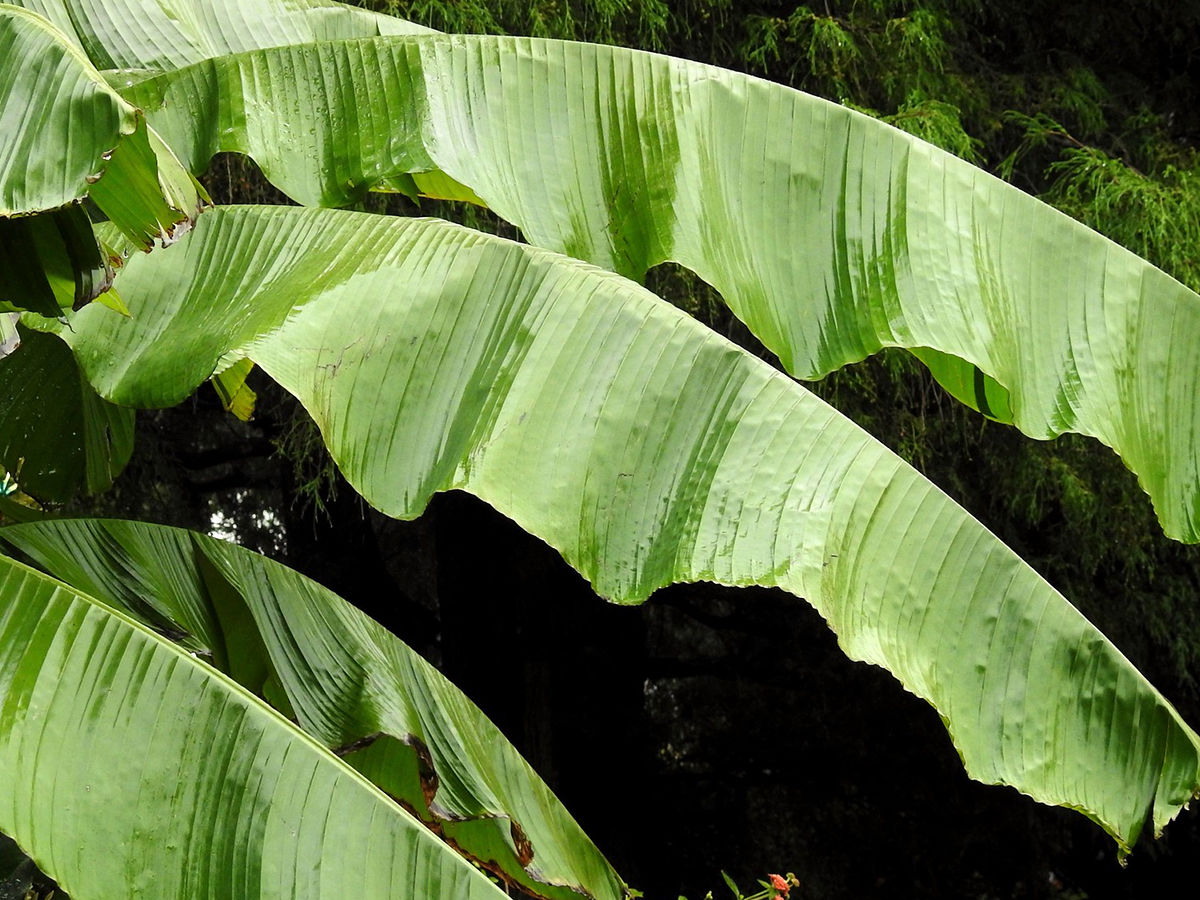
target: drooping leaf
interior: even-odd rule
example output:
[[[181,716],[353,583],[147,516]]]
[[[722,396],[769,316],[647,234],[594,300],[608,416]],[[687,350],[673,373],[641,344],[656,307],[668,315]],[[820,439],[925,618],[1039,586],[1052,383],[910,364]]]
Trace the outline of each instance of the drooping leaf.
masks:
[[[96,301],[107,308],[124,316],[131,315],[116,291],[110,288],[110,289],[96,297]]]
[[[9,558],[0,556],[0,827],[73,897],[240,898],[344,898],[350,885],[358,897],[426,900],[430,897],[499,898],[505,894],[386,795],[277,712],[191,654],[119,612]]]
[[[0,129],[0,217],[20,216],[58,209],[91,196],[103,213],[123,232],[145,248],[153,238],[170,238],[179,225],[187,223],[205,198],[197,183],[147,125],[141,113],[117,94],[82,53],[50,22],[19,7],[0,3],[0,113],[6,126]]]
[[[486,206],[483,200],[468,187],[455,181],[444,173],[436,171],[413,174],[415,187],[420,195],[434,199],[463,201],[482,206]]]
[[[1168,536],[1200,540],[1200,298],[1145,261],[991,175],[877,120],[776,84],[700,64],[617,48],[519,38],[434,35],[291,46],[215,59],[141,82],[127,91],[193,169],[203,169],[216,151],[250,153],[274,183],[303,204],[344,205],[408,172],[438,172],[468,187],[534,243],[637,278],[660,261],[680,262],[717,287],[738,315],[798,378],[816,378],[888,346],[922,348],[951,391],[978,367],[988,396],[1008,396],[1012,421],[1029,435],[1043,439],[1069,431],[1092,435],[1118,451],[1150,494]]]
[[[166,405],[182,400],[228,352],[251,358],[308,407],[346,478],[374,505],[393,516],[415,517],[435,491],[459,488],[475,493],[551,544],[605,596],[629,603],[677,580],[779,586],[811,602],[831,624],[849,656],[882,665],[941,712],[970,773],[981,781],[1011,785],[1042,801],[1077,808],[1101,824],[1127,849],[1149,819],[1161,828],[1200,786],[1200,742],[1173,709],[1077,611],[984,528],[896,456],[788,378],[620,276],[554,254],[431,220],[395,220],[330,210],[248,207],[213,211],[181,245],[130,261],[119,280],[132,320],[83,309],[63,335],[99,391],[123,404]]]
[[[0,524],[9,524],[39,521],[45,518],[45,512],[37,506],[35,501],[17,487],[15,491],[9,492],[0,491]],[[15,481],[3,486],[15,486]],[[4,480],[0,478],[0,484]]]
[[[568,900],[622,900],[623,884],[584,833],[494,725],[449,682],[400,641],[344,601],[290,569],[241,548],[185,531],[137,523],[94,520],[58,520],[0,530],[0,539],[32,557],[40,567],[84,593],[95,596],[162,633],[178,635],[186,647],[298,722],[299,726],[452,840],[463,851],[538,896]]]
[[[83,491],[94,493],[106,490],[128,461],[132,453],[134,436],[134,410],[116,406],[100,398],[81,375],[72,354],[60,340],[37,332],[24,332],[20,346],[10,355],[0,359],[0,467],[12,474],[23,491],[41,499],[66,501]],[[103,313],[117,318],[110,310]]]
[[[143,114],[119,97],[66,35],[41,16],[12,5],[0,5],[0,310],[30,309],[49,316],[90,301],[107,289],[112,274],[105,250],[92,233],[91,219],[80,203],[86,197],[131,240],[144,249],[157,239],[167,241],[187,227],[207,198],[197,182],[146,124]]]

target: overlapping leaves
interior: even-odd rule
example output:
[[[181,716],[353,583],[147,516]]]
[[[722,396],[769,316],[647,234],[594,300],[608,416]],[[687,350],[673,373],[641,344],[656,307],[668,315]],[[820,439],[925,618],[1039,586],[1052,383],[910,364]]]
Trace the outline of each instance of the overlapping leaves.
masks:
[[[941,711],[972,775],[1085,811],[1128,847],[1148,819],[1161,827],[1198,787],[1198,738],[1127,662],[1046,584],[933,487],[809,394],[615,275],[435,223],[392,223],[328,212],[237,210],[213,215],[184,246],[132,262],[120,281],[136,317],[132,321],[85,309],[65,335],[92,381],[109,397],[140,406],[174,402],[236,355],[257,361],[310,408],[345,473],[373,504],[396,515],[417,515],[432,492],[458,486],[479,494],[554,545],[606,595],[630,601],[677,579],[780,585],[818,606],[853,657],[883,664]],[[620,50],[515,39],[424,37],[328,41],[237,53],[217,0],[188,5],[177,40],[155,27],[127,36],[132,0],[115,3],[117,27],[77,26],[80,3],[29,3],[64,11],[94,61],[144,70],[115,77],[195,169],[221,150],[249,151],[278,184],[300,200],[338,205],[423,172],[454,194],[460,183],[539,243],[637,277],[657,261],[678,260],[706,277],[796,374],[815,376],[891,343],[918,349],[959,394],[1039,435],[1080,429],[1113,444],[1142,476],[1171,532],[1192,537],[1196,520],[1195,297],[1149,266],[963,163],[853,113],[766,83],[690,63]],[[261,45],[360,35],[365,20],[307,0],[238,5],[239,10],[309,24],[292,33],[264,28]],[[350,32],[308,27],[326,14]]]
[[[430,897],[499,898],[505,894],[384,793],[279,714],[181,648],[104,603],[0,555],[0,830],[16,839],[37,864],[74,897],[250,897],[341,898],[351,885],[362,896],[425,900]]]
[[[358,770],[465,853],[531,893],[554,900],[620,900],[625,894],[619,878],[542,782],[489,720],[440,674],[391,634],[336,596],[292,570],[243,549],[193,533],[140,523],[93,520],[59,520],[0,529],[0,540],[26,553],[45,571],[173,640],[286,715],[308,734]]]
[[[182,400],[229,353],[252,359],[308,407],[346,478],[373,504],[393,516],[415,517],[435,491],[458,488],[474,492],[555,547],[607,597],[632,602],[673,581],[779,585],[813,603],[831,624],[849,656],[884,665],[940,710],[973,777],[1011,785],[1039,799],[1082,809],[1128,847],[1148,820],[1163,826],[1200,785],[1200,742],[1173,710],[1069,604],[982,527],[898,458],[798,385],[623,278],[562,257],[431,220],[399,220],[327,210],[237,207],[208,213],[185,243],[128,263],[122,286],[138,303],[132,320],[89,308],[76,315],[65,338],[100,392],[124,404],[161,406]]]
[[[618,48],[516,38],[435,35],[298,45],[214,59],[139,83],[128,90],[193,169],[203,169],[214,153],[232,149],[253,155],[270,179],[303,204],[344,205],[374,187],[393,189],[404,173],[431,171],[464,184],[535,243],[637,278],[657,262],[678,261],[708,280],[795,376],[813,379],[889,345],[916,349],[957,397],[1042,439],[1071,430],[1095,436],[1118,451],[1150,492],[1168,535],[1187,540],[1200,538],[1200,298],[1138,257],[970,164],[863,115],[790,89],[709,66]]]
[[[155,239],[167,241],[191,222],[205,198],[203,190],[146,123],[144,115],[111,89],[85,55],[47,20],[16,6],[0,4],[0,312],[28,308],[49,317],[94,299],[108,290],[113,275],[110,254],[93,235],[90,216],[81,204],[86,197],[136,245],[147,249]]]
[[[142,77],[146,72],[173,69],[205,59],[253,49],[324,40],[390,35],[430,33],[430,28],[329,0],[104,0],[99,4],[93,0],[14,0],[16,4],[49,20],[93,61],[98,69],[124,71],[113,79],[119,83]]]

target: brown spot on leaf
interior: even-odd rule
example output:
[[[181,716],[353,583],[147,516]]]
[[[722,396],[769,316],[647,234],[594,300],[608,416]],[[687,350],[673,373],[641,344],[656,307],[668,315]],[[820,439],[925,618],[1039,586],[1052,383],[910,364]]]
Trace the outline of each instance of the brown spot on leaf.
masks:
[[[514,820],[510,820],[510,833],[516,849],[518,861],[523,868],[529,865],[532,861],[534,857],[534,851],[531,843],[518,823]]]
[[[336,748],[332,748],[332,752],[339,757],[344,757],[354,752],[369,746],[383,735],[378,732],[355,740]]]
[[[432,757],[427,746],[418,738],[411,734],[405,736],[404,743],[413,749],[416,754],[418,762],[418,774],[423,795],[427,806],[433,809],[434,805],[434,800],[439,784],[438,776],[434,768]]]

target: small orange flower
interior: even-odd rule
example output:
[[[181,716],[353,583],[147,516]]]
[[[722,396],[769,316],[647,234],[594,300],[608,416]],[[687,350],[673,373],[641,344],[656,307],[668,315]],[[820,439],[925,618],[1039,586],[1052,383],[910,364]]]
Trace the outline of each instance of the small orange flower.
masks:
[[[791,886],[785,878],[777,874],[768,874],[768,878],[772,887],[778,892],[777,896],[787,897],[790,891]]]

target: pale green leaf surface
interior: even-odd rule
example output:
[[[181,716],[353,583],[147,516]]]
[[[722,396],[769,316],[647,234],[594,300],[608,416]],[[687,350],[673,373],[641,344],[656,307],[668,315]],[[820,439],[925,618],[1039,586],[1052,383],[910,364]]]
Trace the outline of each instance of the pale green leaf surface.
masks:
[[[287,697],[281,710],[330,749],[363,745],[364,750],[344,756],[352,766],[365,759],[367,776],[445,833],[465,851],[535,893],[549,898],[619,900],[625,895],[622,882],[545,785],[491,722],[449,682],[394,636],[335,595],[288,568],[235,546],[181,530],[137,523],[96,520],[59,520],[0,530],[0,539],[27,554],[50,574],[181,641],[252,692],[271,701],[275,686]],[[534,852],[524,869],[512,835],[523,835]],[[429,770],[406,785],[400,774]]]
[[[0,317],[0,360],[16,350],[20,343],[20,336],[17,326],[19,315],[14,312],[1,312]]]
[[[213,60],[137,84],[127,91],[195,171],[223,149],[250,153],[273,182],[304,204],[343,205],[407,172],[439,171],[468,187],[536,244],[639,278],[654,263],[678,261],[718,288],[738,315],[798,378],[816,378],[888,346],[932,349],[977,366],[1010,401],[1013,422],[1029,435],[1045,439],[1069,430],[1092,435],[1117,450],[1150,494],[1169,536],[1200,539],[1200,298],[1147,262],[978,168],[872,118],[776,84],[700,64],[617,48],[518,38],[471,36],[424,36],[287,47]]]
[[[0,827],[74,898],[145,896],[180,900],[266,898],[343,898],[351,888],[357,897],[426,900],[431,897],[498,898],[505,895],[407,812],[276,712],[190,654],[118,612],[8,558],[0,556]]]
[[[91,184],[88,179],[102,173],[105,155],[139,127],[138,111],[112,90],[80,52],[44,20],[16,7],[0,4],[0,216],[25,214],[57,208],[86,196]]]
[[[130,261],[119,280],[132,320],[83,309],[64,335],[99,391],[120,402],[146,406],[178,403],[232,351],[251,358],[308,407],[346,478],[374,505],[393,516],[415,517],[435,491],[459,488],[475,493],[551,544],[604,595],[628,603],[676,580],[777,585],[817,606],[851,657],[883,665],[941,712],[970,773],[979,780],[1012,785],[1040,800],[1082,809],[1128,847],[1149,817],[1162,827],[1197,790],[1200,755],[1196,736],[1123,657],[1055,591],[985,529],[891,452],[788,378],[626,279],[563,257],[431,220],[392,220],[340,211],[250,207],[219,210],[204,216],[186,243]]]
[[[327,0],[15,0],[15,4],[34,11],[53,22],[101,69],[168,70],[205,59],[248,50],[308,42],[387,35],[435,33],[431,29],[393,17]]]

